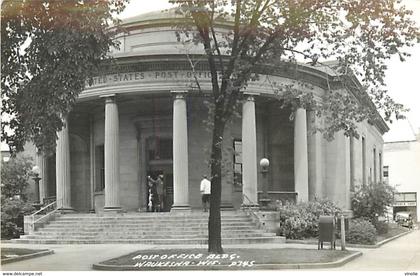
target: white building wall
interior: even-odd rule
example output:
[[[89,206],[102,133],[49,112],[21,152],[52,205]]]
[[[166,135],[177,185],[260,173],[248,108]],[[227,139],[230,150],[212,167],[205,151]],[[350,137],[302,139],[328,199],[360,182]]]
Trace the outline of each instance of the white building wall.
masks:
[[[389,166],[389,184],[397,189],[398,192],[417,192],[417,221],[420,221],[420,205],[419,201],[420,191],[420,136],[418,133],[415,141],[406,141],[386,143],[384,149],[384,166]]]

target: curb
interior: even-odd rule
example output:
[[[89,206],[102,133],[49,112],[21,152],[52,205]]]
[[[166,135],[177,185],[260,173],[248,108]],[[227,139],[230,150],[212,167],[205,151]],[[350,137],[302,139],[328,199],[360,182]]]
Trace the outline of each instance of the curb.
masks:
[[[111,271],[123,271],[127,270],[132,271],[175,271],[208,270],[269,270],[292,269],[307,269],[330,268],[339,267],[357,258],[358,257],[362,256],[362,252],[355,252],[337,261],[322,263],[312,263],[290,264],[258,264],[252,267],[245,268],[235,267],[229,267],[226,265],[213,266],[209,267],[199,266],[193,266],[178,268],[163,267],[147,268],[136,268],[132,266],[122,265],[119,266],[115,265],[108,265],[99,263],[97,264],[93,264],[92,267],[94,270]]]
[[[410,233],[414,230],[410,230],[399,234],[389,238],[381,241],[373,245],[361,244],[356,244],[346,243],[346,247],[353,248],[364,248],[371,249],[378,248],[387,243],[406,235]],[[294,240],[286,239],[286,244],[299,244],[316,245],[318,242],[315,240]],[[337,247],[341,245],[340,241],[339,239],[335,240],[337,241],[336,245]]]
[[[1,264],[5,264],[30,259],[47,255],[53,254],[55,252],[52,250],[43,250],[43,251],[30,254],[23,255],[6,259],[2,260],[1,259]]]

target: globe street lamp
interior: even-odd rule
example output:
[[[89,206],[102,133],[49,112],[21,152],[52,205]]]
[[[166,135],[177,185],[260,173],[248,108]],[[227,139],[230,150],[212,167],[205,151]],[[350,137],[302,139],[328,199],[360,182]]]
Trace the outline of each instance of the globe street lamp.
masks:
[[[33,179],[35,183],[35,195],[34,206],[39,206],[40,204],[39,186],[39,183],[41,179],[39,176],[40,172],[40,168],[37,166],[32,167]]]
[[[266,158],[262,158],[260,161],[260,171],[262,175],[263,179],[263,194],[261,199],[260,200],[262,206],[266,207],[271,201],[271,199],[269,198],[267,190],[268,190],[268,185],[267,176],[269,169],[269,165],[270,163],[268,159]]]

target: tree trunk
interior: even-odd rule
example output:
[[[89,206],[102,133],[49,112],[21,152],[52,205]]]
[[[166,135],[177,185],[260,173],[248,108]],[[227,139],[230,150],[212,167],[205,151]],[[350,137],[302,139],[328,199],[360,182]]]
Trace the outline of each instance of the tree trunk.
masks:
[[[221,218],[220,207],[222,186],[221,188],[222,158],[222,150],[223,136],[225,125],[225,121],[219,115],[220,110],[216,106],[214,121],[211,160],[211,187],[210,210],[208,229],[209,234],[208,245],[208,252],[221,254],[223,251],[221,237]]]

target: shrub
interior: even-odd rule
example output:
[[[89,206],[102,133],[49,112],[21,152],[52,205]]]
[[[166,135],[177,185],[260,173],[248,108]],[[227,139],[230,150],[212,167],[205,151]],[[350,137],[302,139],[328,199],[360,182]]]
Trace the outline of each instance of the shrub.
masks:
[[[378,217],[385,215],[387,211],[387,207],[392,205],[393,201],[394,189],[390,186],[384,183],[378,183],[380,184],[375,184],[363,186],[358,188],[354,194],[352,198],[352,206],[354,218],[363,218],[370,221],[376,228],[378,224]]]
[[[356,219],[354,219],[350,220],[349,225],[349,230],[347,234],[346,232],[346,241],[350,243],[357,244],[375,244],[377,235],[377,232],[373,224],[367,220],[360,218]]]
[[[389,229],[389,224],[383,221],[380,221],[375,224],[377,225],[374,225],[377,231],[378,236],[379,235],[382,235],[388,233]]]
[[[319,222],[319,215],[333,215],[341,210],[332,202],[328,200],[322,200],[317,198],[313,201],[296,204],[287,203],[276,207],[280,214],[280,226],[279,233],[289,239],[301,239],[313,237],[317,237],[319,230],[318,226]]]
[[[34,209],[30,203],[26,202],[21,199],[17,198],[7,198],[2,195],[1,200],[2,204],[1,213],[1,237],[6,239],[11,238],[19,238],[19,233],[23,230],[21,226],[22,226],[23,221],[18,222],[21,216],[31,213]]]
[[[12,238],[19,237],[19,232],[22,230],[20,226],[21,222],[19,222],[20,216],[30,213],[33,209],[31,205],[27,201],[27,197],[26,190],[29,184],[29,180],[31,173],[32,164],[29,157],[19,157],[17,158],[12,158],[7,162],[3,162],[1,168],[1,183],[2,181],[1,190],[1,232],[2,238]]]

